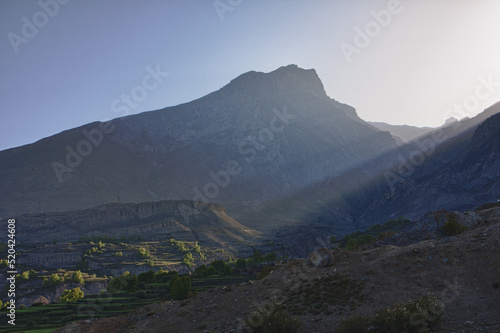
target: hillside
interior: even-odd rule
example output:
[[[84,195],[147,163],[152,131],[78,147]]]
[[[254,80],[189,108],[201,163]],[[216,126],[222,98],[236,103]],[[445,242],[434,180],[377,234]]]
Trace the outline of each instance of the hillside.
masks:
[[[335,101],[326,95],[321,81],[313,69],[307,70],[290,65],[269,73],[249,72],[238,77],[219,90],[191,102],[163,109],[115,119],[108,123],[92,123],[60,133],[32,144],[0,152],[0,216],[4,217],[31,212],[62,211],[84,209],[112,202],[142,202],[179,199],[220,203],[270,200],[289,195],[325,178],[361,164],[398,145],[390,134],[376,129],[359,118],[353,108]]]
[[[85,210],[54,213],[33,213],[20,216],[16,218],[18,239],[22,245],[33,245],[47,243],[57,240],[57,242],[74,242],[81,238],[101,237],[120,238],[138,237],[152,241],[173,238],[184,241],[200,241],[203,245],[218,248],[237,248],[242,249],[255,243],[260,236],[258,232],[242,225],[227,215],[224,208],[217,204],[205,204],[184,200],[186,201],[163,201],[135,204],[115,203],[103,205]]]
[[[261,280],[206,291],[182,302],[162,302],[143,308],[125,316],[99,320],[91,323],[72,323],[58,333],[79,330],[86,332],[142,332],[146,331],[191,332],[205,331],[234,332],[246,327],[245,321],[250,320],[255,328],[259,327],[258,323],[272,314],[280,303],[286,312],[301,322],[303,326],[299,332],[332,332],[341,318],[347,318],[359,314],[370,314],[399,302],[407,302],[432,293],[437,296],[444,310],[435,331],[444,333],[459,332],[500,332],[500,309],[498,305],[500,301],[500,207],[479,210],[473,213],[454,213],[460,221],[469,221],[470,229],[456,236],[444,236],[439,233],[406,246],[381,245],[352,252],[338,249],[318,252],[309,259],[298,259],[274,268],[270,274]],[[424,220],[415,223],[414,227],[422,227],[429,224]],[[317,260],[318,256],[322,258],[329,257],[330,265],[324,265],[328,260]]]

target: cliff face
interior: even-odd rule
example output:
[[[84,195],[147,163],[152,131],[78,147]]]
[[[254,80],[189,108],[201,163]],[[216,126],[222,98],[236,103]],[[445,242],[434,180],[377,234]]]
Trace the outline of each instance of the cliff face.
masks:
[[[23,244],[34,244],[53,241],[64,242],[76,241],[81,237],[106,235],[110,237],[133,236],[139,236],[149,240],[164,240],[170,238],[193,241],[198,240],[203,241],[205,246],[218,246],[224,243],[236,245],[251,244],[258,238],[258,233],[243,226],[228,216],[222,206],[214,204],[207,205],[189,201],[162,201],[137,204],[127,204],[113,203],[86,210],[57,213],[26,214],[16,218],[18,240]],[[64,260],[80,259],[82,254],[74,253],[67,253],[65,258],[52,258],[50,255],[39,260],[44,260],[43,264],[50,265],[49,261],[53,259],[57,262]]]

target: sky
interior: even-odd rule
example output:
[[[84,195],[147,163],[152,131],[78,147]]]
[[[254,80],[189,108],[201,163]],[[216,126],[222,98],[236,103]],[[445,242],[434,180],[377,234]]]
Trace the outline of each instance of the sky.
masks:
[[[500,1],[494,0],[355,0],[272,0],[0,0],[0,150],[32,143],[42,138],[94,121],[101,121],[188,102],[219,89],[241,74],[253,70],[267,73],[287,64],[316,69],[329,97],[354,107],[363,120],[436,127],[450,117],[474,116],[500,99],[500,45],[498,41]]]

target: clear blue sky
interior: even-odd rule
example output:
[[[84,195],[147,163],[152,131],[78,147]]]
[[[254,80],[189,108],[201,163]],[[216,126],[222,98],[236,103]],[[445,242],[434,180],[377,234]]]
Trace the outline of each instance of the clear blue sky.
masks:
[[[287,64],[316,69],[329,96],[355,107],[362,119],[420,126],[439,126],[449,116],[475,115],[500,99],[500,86],[480,88],[480,99],[472,97],[480,83],[478,76],[500,83],[500,45],[498,41],[500,0],[440,0],[402,1],[382,24],[376,23],[373,13],[388,9],[390,1],[366,0],[349,1],[247,0],[142,0],[61,0],[56,13],[55,0],[0,0],[0,149],[19,146],[92,121],[110,119],[120,115],[113,111],[112,103],[123,94],[130,94],[134,87],[139,94],[148,67],[169,73],[157,84],[150,80],[146,96],[129,108],[131,113],[157,109],[190,101],[218,89],[240,74],[252,70],[268,72]],[[356,26],[363,31],[372,28],[369,42],[355,44]],[[469,101],[469,108],[459,114],[447,111],[455,104]],[[357,52],[347,55],[340,45],[357,47]],[[38,31],[29,30],[31,23]],[[39,2],[48,4],[44,10]]]

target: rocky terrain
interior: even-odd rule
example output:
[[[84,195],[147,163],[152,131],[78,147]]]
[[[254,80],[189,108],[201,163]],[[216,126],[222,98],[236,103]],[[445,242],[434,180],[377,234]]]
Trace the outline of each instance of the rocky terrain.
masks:
[[[314,69],[306,70],[290,65],[269,73],[249,72],[237,77],[221,89],[194,101],[165,109],[118,118],[104,124],[96,122],[60,133],[32,144],[0,152],[0,216],[5,217],[30,212],[62,211],[84,209],[112,202],[141,202],[178,199],[223,203],[228,202],[265,201],[288,195],[304,187],[359,164],[397,147],[397,143],[389,133],[380,131],[359,118],[353,108],[328,97]]]
[[[135,204],[113,203],[85,210],[55,213],[35,213],[22,215],[16,218],[18,239],[21,244],[32,244],[52,242],[73,242],[82,237],[103,236],[120,238],[132,236],[150,240],[164,240],[170,238],[189,241],[201,241],[204,245],[218,248],[250,246],[258,240],[259,236],[258,232],[242,225],[227,215],[224,208],[220,205],[199,203],[187,201],[163,201]]]
[[[340,319],[359,314],[372,314],[376,311],[399,302],[406,302],[432,293],[438,297],[444,309],[435,332],[500,332],[500,208],[492,207],[469,213],[453,213],[463,221],[467,221],[469,230],[455,236],[439,235],[440,220],[425,218],[411,226],[423,232],[415,242],[402,246],[377,244],[353,252],[337,249],[326,249],[315,253],[308,259],[298,259],[275,266],[269,275],[260,280],[215,289],[201,293],[181,302],[163,302],[151,305],[124,316],[99,320],[94,322],[75,322],[57,332],[225,332],[252,331],[249,327],[258,328],[260,322],[281,306],[288,313],[302,323],[300,332],[334,332]],[[405,235],[398,235],[389,242],[396,242]]]

